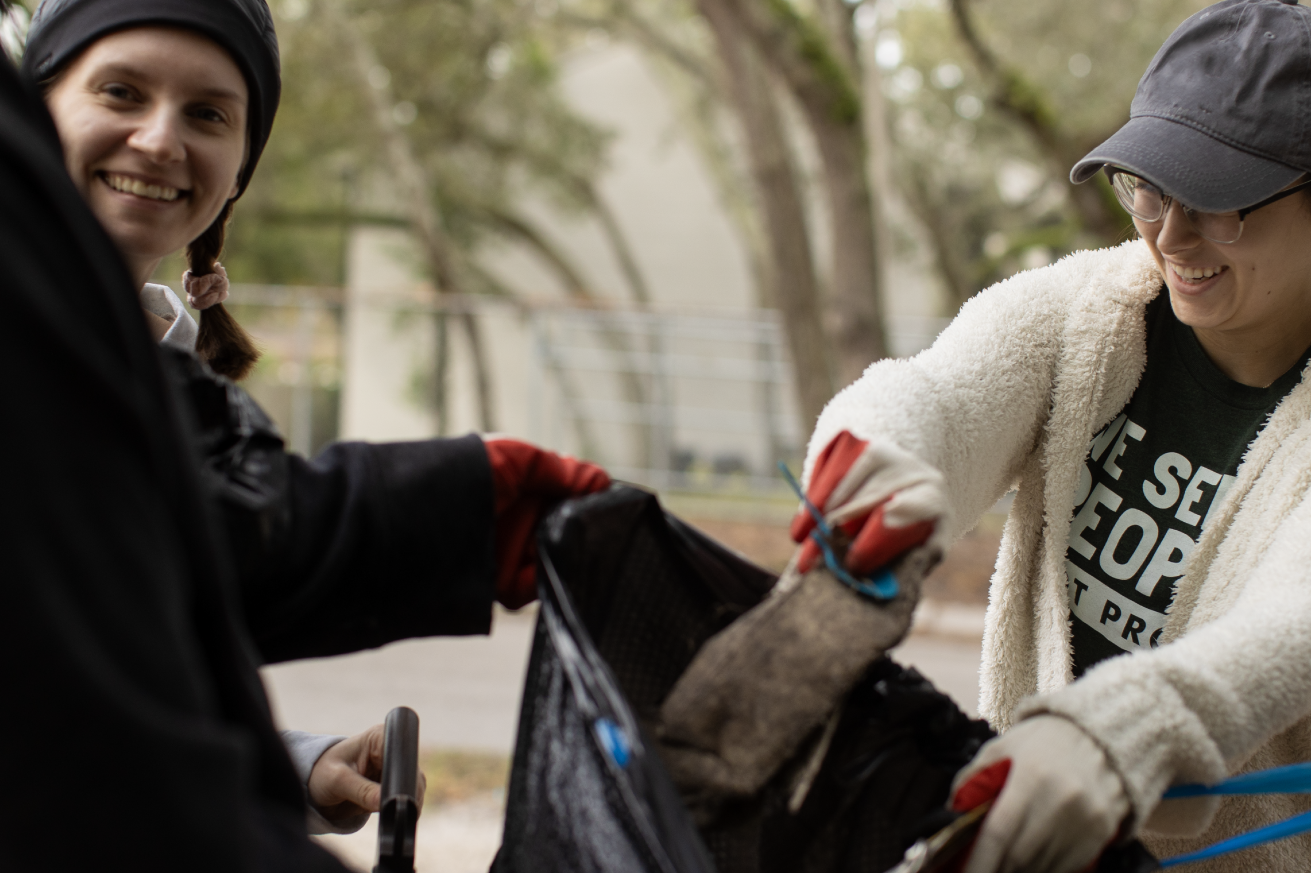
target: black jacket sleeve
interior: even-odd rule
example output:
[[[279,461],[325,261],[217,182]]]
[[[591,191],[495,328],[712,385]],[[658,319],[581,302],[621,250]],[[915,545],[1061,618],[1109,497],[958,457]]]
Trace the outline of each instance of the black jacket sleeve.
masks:
[[[197,420],[208,488],[219,497],[232,554],[236,557],[247,624],[266,662],[350,652],[408,637],[486,633],[490,627],[494,587],[492,479],[486,452],[478,436],[389,444],[337,443],[310,461],[287,453],[275,426],[246,392],[183,351],[165,350]]]
[[[0,504],[0,575],[4,709],[0,730],[8,789],[0,794],[0,870],[339,871],[345,869],[305,836],[303,792],[275,731],[240,617],[225,551],[212,535],[212,509],[204,498],[187,431],[120,258],[67,177],[49,118],[0,56],[0,409],[5,483]]]

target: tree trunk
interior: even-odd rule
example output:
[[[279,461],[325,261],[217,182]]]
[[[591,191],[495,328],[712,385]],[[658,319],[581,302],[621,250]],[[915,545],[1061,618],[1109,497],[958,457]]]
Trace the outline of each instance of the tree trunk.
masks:
[[[476,394],[479,404],[480,429],[484,432],[495,431],[494,411],[492,407],[492,387],[489,369],[486,365],[487,356],[480,326],[473,312],[465,308],[458,315],[465,334],[470,350],[471,358],[475,363],[474,371]]]
[[[431,402],[436,418],[436,429],[438,437],[447,435],[450,427],[448,393],[449,347],[449,318],[447,312],[440,310],[434,314],[434,358],[432,371]]]
[[[661,415],[658,400],[670,396],[669,385],[658,362],[665,355],[664,342],[655,320],[651,322],[653,329],[647,338],[647,350],[652,366],[644,392],[645,402],[639,408],[644,411],[639,425],[644,431],[639,441],[640,457],[639,465],[647,469],[669,469],[672,456],[672,421]],[[647,307],[652,301],[651,292],[617,216],[594,186],[587,184],[587,195],[611,250],[623,273],[635,303]],[[613,334],[614,327],[606,329]]]
[[[800,184],[787,146],[782,123],[770,83],[730,8],[730,0],[698,0],[698,7],[710,25],[726,69],[730,94],[743,134],[771,248],[775,301],[781,313],[794,366],[804,431],[808,432],[835,389],[821,317],[821,306]]]
[[[445,233],[433,201],[431,186],[408,138],[392,116],[393,103],[389,88],[373,88],[368,75],[379,63],[376,53],[359,28],[349,20],[336,1],[323,4],[337,25],[337,31],[350,49],[362,91],[366,94],[398,188],[402,194],[411,229],[417,238],[433,276],[439,295],[465,296],[466,289],[461,279],[452,246]],[[468,337],[475,379],[480,430],[487,432],[495,430],[491,378],[484,347],[472,313],[466,311],[459,315]],[[444,411],[437,410],[438,421],[445,418]],[[444,361],[438,361],[438,368],[444,368]]]
[[[888,125],[886,98],[883,92],[881,73],[873,55],[874,42],[870,40],[863,44],[868,47],[868,55],[861,55],[862,45],[857,42],[856,50],[860,65],[857,73],[862,83],[865,137],[868,144],[867,155],[867,171],[873,203],[876,251],[880,256],[880,300],[887,286],[886,264],[892,250],[891,234],[889,230],[890,206],[897,201],[898,190],[892,178],[891,165],[893,152],[892,139]],[[855,37],[853,24],[851,30],[853,42]]]
[[[878,235],[871,194],[867,180],[864,140],[861,130],[830,124],[825,120],[811,124],[823,161],[833,243],[831,288],[837,320],[834,331],[839,354],[837,364],[839,385],[846,385],[858,378],[870,364],[888,355],[884,332],[881,301],[883,284],[879,254],[876,250]]]
[[[834,48],[835,39],[785,0],[702,0],[702,5],[718,6],[730,23],[749,36],[761,56],[770,58],[770,67],[796,99],[817,146],[821,158],[833,238],[831,293],[836,320],[834,341],[838,378],[844,384],[860,375],[869,364],[887,355],[882,316],[882,281],[874,209],[868,177],[859,80],[851,75],[843,50]]]

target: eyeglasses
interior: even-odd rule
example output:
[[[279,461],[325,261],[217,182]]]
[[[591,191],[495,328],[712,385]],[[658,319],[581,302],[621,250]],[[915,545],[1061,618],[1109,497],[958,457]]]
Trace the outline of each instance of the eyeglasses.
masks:
[[[1311,178],[1290,188],[1285,189],[1253,205],[1237,211],[1219,213],[1199,211],[1179,204],[1185,216],[1199,235],[1210,241],[1221,244],[1229,244],[1237,241],[1242,234],[1244,219],[1254,211],[1311,186]],[[1121,170],[1110,170],[1112,187],[1120,204],[1133,217],[1146,222],[1156,222],[1163,219],[1174,199],[1149,182],[1131,173]]]

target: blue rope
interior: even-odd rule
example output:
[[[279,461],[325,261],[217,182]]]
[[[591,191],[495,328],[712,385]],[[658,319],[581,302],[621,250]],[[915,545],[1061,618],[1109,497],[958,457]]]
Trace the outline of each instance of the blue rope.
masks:
[[[1165,793],[1164,799],[1173,799],[1206,796],[1224,796],[1287,793],[1311,793],[1311,763],[1301,763],[1240,775],[1226,779],[1214,785],[1187,784],[1173,787]]]
[[[1200,861],[1240,850],[1263,843],[1297,835],[1311,830],[1311,812],[1307,812],[1280,822],[1222,841],[1199,851],[1167,859],[1160,862],[1162,868],[1166,868]]]
[[[842,566],[832,548],[831,540],[834,534],[818,509],[806,496],[785,462],[780,461],[777,466],[816,523],[816,529],[812,531],[810,536],[820,548],[827,568],[839,581],[866,597],[879,601],[886,601],[895,598],[899,589],[895,576],[885,568],[869,579],[856,578]]]
[[[1164,800],[1207,796],[1224,796],[1311,793],[1311,763],[1300,763],[1231,777],[1213,785],[1189,784],[1172,787],[1165,793]],[[1268,826],[1233,837],[1201,850],[1161,861],[1162,868],[1195,862],[1242,850],[1249,847],[1311,831],[1311,811]]]

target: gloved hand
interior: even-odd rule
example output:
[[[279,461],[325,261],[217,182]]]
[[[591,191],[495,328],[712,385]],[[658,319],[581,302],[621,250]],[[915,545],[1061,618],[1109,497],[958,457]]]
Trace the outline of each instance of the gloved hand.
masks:
[[[888,441],[863,441],[844,430],[825,447],[812,469],[806,498],[823,513],[828,524],[853,538],[844,563],[849,571],[862,576],[888,564],[912,548],[927,543],[941,551],[944,543],[932,540],[941,528],[947,505],[942,474],[932,466]],[[820,558],[820,548],[808,537],[817,524],[804,505],[792,521],[791,539],[802,544],[799,569],[806,573]]]
[[[221,263],[214,262],[214,272],[201,276],[194,276],[190,270],[183,273],[182,281],[189,305],[194,309],[203,311],[228,299],[230,286],[227,274]]]
[[[707,641],[661,705],[659,733],[661,755],[699,825],[712,822],[725,801],[754,795],[799,750],[804,740],[830,716],[872,662],[905,637],[919,596],[920,582],[939,556],[928,548],[914,550],[894,568],[899,590],[894,599],[880,603],[863,596],[835,579],[823,565],[801,575],[793,561],[767,599]]]
[[[508,608],[516,609],[534,601],[537,554],[535,531],[538,522],[546,509],[565,498],[584,495],[607,488],[611,482],[608,474],[598,466],[545,450],[519,440],[490,436],[484,438],[493,477],[495,527],[495,545],[498,562],[496,585],[497,600]]]
[[[994,795],[999,771],[1005,783],[984,821],[964,873],[1008,873],[1026,871],[1049,873],[1074,873],[1088,869],[1117,836],[1131,808],[1121,777],[1112,770],[1102,749],[1076,724],[1059,716],[1041,715],[1026,720],[987,744],[957,776],[953,786],[953,807],[961,812]],[[1009,760],[1009,774],[1005,772],[1004,762]]]

